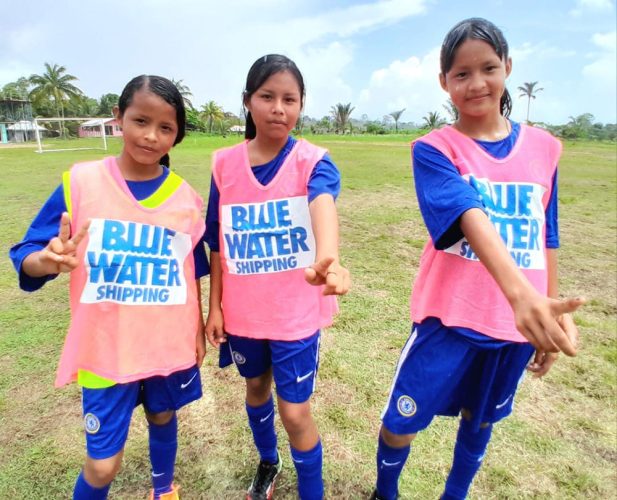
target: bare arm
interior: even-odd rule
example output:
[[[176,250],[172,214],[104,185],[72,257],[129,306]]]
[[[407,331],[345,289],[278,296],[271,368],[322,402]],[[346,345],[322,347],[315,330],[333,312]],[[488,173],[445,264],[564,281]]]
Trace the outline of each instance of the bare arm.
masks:
[[[204,334],[205,330],[203,316],[202,298],[201,289],[201,280],[197,278],[196,282],[197,296],[199,311],[198,327],[196,335],[196,363],[200,368],[206,355],[206,348]]]
[[[311,218],[311,222],[316,244],[316,252],[315,263],[305,270],[305,280],[312,285],[325,285],[324,295],[345,295],[349,289],[350,283],[349,271],[339,263],[339,229],[337,212],[333,197],[328,194],[321,194],[311,201],[309,207]]]
[[[517,330],[538,350],[544,352],[556,352],[561,351],[570,356],[576,355],[576,337],[571,328],[563,329],[559,319],[566,313],[572,312],[584,303],[584,299],[575,299],[559,300],[541,295],[531,284],[513,261],[505,245],[486,215],[482,210],[474,208],[465,212],[461,218],[461,229],[480,260],[495,280],[513,309]],[[549,294],[556,293],[556,256],[550,255],[548,264],[549,282]]]
[[[224,319],[222,307],[222,292],[223,288],[222,281],[222,270],[219,252],[210,251],[210,280],[209,309],[205,329],[208,340],[212,346],[217,347],[222,343],[226,341],[224,329]]]

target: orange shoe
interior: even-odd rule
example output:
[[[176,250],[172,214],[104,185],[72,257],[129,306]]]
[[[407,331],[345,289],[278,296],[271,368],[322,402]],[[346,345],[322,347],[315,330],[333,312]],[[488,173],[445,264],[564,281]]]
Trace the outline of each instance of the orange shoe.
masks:
[[[172,484],[172,491],[170,492],[159,495],[159,499],[162,500],[179,500],[179,494],[178,496],[179,487],[174,484]],[[154,500],[154,492],[152,489],[150,492],[149,500]]]

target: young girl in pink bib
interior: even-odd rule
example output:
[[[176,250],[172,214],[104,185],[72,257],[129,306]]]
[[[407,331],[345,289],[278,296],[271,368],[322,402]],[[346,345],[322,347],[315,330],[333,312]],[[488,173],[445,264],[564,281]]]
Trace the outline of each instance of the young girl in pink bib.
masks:
[[[151,498],[171,500],[179,498],[173,482],[177,442],[176,410],[201,396],[200,367],[205,351],[199,280],[209,269],[202,241],[204,229],[201,198],[183,179],[169,170],[168,151],[185,136],[185,111],[182,98],[173,83],[162,77],[141,75],[127,84],[114,111],[123,129],[124,146],[120,156],[74,165],[36,217],[23,240],[10,250],[23,290],[34,291],[61,272],[70,272],[71,321],[56,378],[57,387],[76,380],[81,385],[87,456],[73,492],[74,500],[104,500],[119,469],[134,407],[143,404],[148,424],[152,482]]]
[[[221,367],[234,362],[246,382],[246,409],[255,443],[260,455],[260,463],[246,497],[253,500],[271,499],[275,480],[282,466],[274,426],[275,409],[271,391],[273,379],[276,385],[279,414],[289,437],[292,459],[297,470],[299,496],[303,499],[321,499],[323,494],[321,441],[311,414],[309,399],[314,389],[317,375],[320,329],[329,326],[337,309],[335,296],[348,292],[350,274],[338,261],[338,220],[334,202],[340,187],[340,175],[325,150],[289,135],[298,120],[304,100],[304,85],[301,73],[292,61],[282,55],[267,55],[255,62],[249,72],[242,100],[247,110],[246,142],[214,153],[212,183],[206,223],[206,239],[211,249],[211,291],[206,333],[210,342],[220,347]]]
[[[581,306],[583,299],[558,300],[556,250],[558,245],[556,169],[562,145],[547,132],[507,119],[512,105],[504,83],[512,68],[507,44],[500,30],[485,19],[467,19],[453,27],[442,44],[440,82],[459,112],[455,124],[431,132],[412,143],[414,178],[420,208],[431,239],[424,248],[411,299],[412,332],[399,359],[388,402],[383,413],[377,455],[377,482],[372,498],[392,500],[398,497],[398,481],[410,451],[410,444],[418,432],[426,428],[435,415],[461,416],[452,465],[441,499],[464,499],[486,451],[493,424],[511,413],[516,387],[535,349],[535,356],[529,367],[538,377],[547,373],[560,350],[571,357],[575,354],[578,331],[569,313]]]

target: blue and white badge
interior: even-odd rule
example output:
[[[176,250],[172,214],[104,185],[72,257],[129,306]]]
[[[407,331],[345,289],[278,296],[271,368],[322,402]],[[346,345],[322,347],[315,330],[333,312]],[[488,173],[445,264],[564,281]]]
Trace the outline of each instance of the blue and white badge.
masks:
[[[95,434],[99,431],[100,427],[100,423],[99,419],[95,415],[91,413],[87,413],[84,417],[84,427],[86,432],[90,434]]]
[[[397,404],[397,408],[400,414],[405,417],[410,417],[414,415],[417,410],[417,406],[414,400],[410,396],[404,395],[398,398]]]

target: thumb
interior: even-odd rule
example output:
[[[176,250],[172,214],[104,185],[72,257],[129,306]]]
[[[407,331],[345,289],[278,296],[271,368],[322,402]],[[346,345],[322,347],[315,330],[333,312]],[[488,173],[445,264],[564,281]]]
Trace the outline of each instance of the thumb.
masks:
[[[579,297],[577,298],[571,298],[557,301],[552,304],[551,308],[555,316],[559,316],[563,314],[570,313],[575,311],[586,302],[584,298]]]

